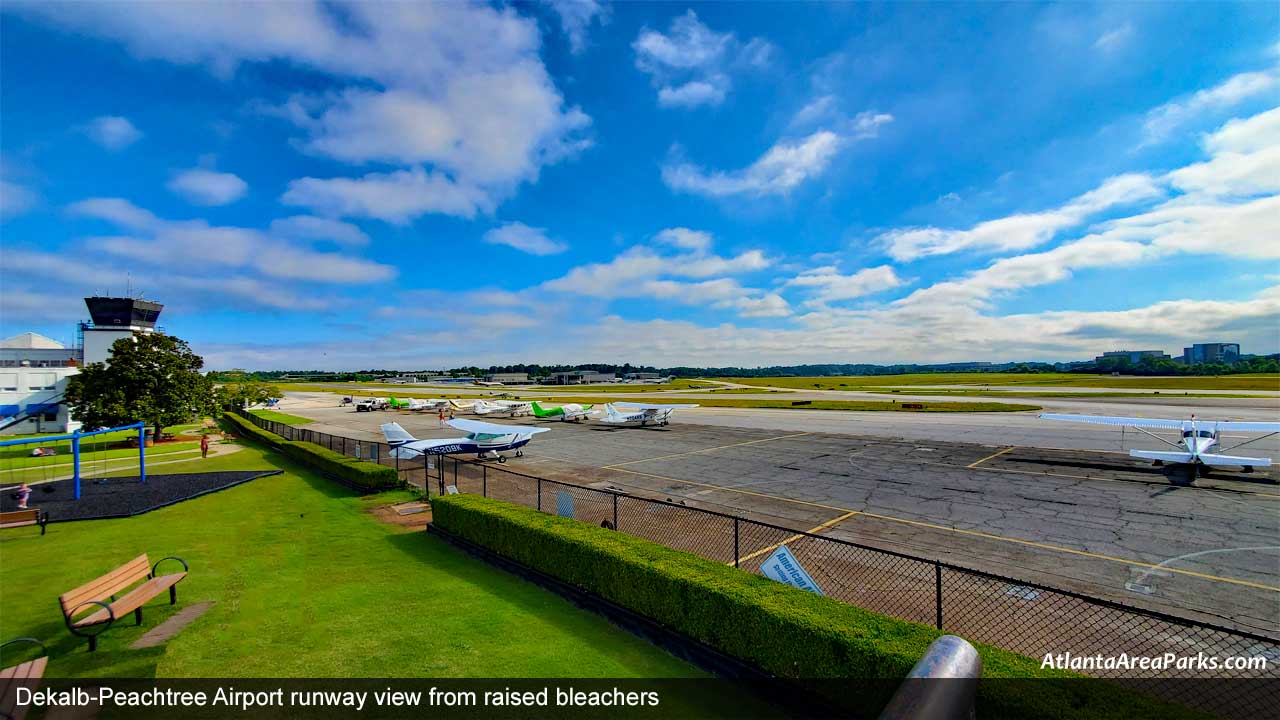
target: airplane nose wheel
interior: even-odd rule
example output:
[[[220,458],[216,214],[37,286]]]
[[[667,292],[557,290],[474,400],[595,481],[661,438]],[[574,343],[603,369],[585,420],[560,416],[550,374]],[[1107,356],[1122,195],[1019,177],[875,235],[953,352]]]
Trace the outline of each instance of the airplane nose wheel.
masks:
[[[523,453],[522,450],[517,450],[515,454],[516,457],[523,457]]]
[[[508,459],[504,456],[499,455],[497,459],[498,463],[501,464],[505,463]]]

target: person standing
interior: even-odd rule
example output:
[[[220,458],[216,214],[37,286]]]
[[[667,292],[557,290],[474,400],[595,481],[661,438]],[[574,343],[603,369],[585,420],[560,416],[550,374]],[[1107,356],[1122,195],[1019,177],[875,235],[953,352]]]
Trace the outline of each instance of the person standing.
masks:
[[[209,438],[208,434],[202,434],[200,444],[202,459],[207,458],[210,444]]]
[[[440,429],[445,427],[445,417],[443,409],[441,409],[438,414],[439,424]]]
[[[19,509],[28,509],[28,501],[31,491],[27,483],[24,482],[19,485],[17,507]]]

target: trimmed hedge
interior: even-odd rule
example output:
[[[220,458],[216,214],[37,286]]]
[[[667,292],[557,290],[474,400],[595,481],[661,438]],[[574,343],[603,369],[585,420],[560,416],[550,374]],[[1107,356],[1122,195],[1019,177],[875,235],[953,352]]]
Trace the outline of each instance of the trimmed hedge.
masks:
[[[237,430],[247,436],[273,447],[280,447],[287,440],[281,436],[263,429],[259,427],[247,419],[234,413],[227,412],[222,415],[223,419],[235,426]]]
[[[262,429],[243,417],[232,413],[224,413],[223,418],[228,420],[247,436],[284,452],[288,456],[361,491],[374,492],[397,488],[402,485],[397,472],[394,468],[349,457],[314,443],[287,440],[281,436]]]
[[[941,632],[931,627],[887,617],[629,535],[475,495],[447,495],[432,499],[433,524],[448,532],[543,573],[604,598],[779,677],[800,680],[826,678],[903,678]],[[979,685],[978,712],[981,717],[1198,718],[1206,715],[1142,695],[1107,681],[1087,680],[1075,673],[1041,669],[1040,661],[997,648],[975,644],[983,660],[983,681]],[[876,715],[893,691],[892,682],[849,686],[836,701],[863,715]]]
[[[359,489],[372,492],[393,489],[402,485],[398,474],[394,468],[349,457],[314,443],[295,441],[283,441],[280,446],[285,455],[317,469]]]

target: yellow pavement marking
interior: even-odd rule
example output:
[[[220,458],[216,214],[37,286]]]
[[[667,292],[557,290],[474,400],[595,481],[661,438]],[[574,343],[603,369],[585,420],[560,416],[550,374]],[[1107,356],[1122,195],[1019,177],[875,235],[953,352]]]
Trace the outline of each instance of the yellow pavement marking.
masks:
[[[739,558],[739,563],[751,560],[759,556],[773,551],[785,544],[805,537],[805,534],[796,534],[780,542]],[[850,511],[850,512],[823,523],[807,531],[808,534],[813,534],[833,526],[851,517],[861,514],[859,511]],[[733,566],[736,563],[726,563]]]
[[[1011,446],[981,459],[966,466],[968,468],[974,468],[988,461],[1005,454],[1015,449],[1015,446]]]
[[[613,469],[628,465],[674,458],[720,450],[724,449],[768,442],[784,439],[804,436],[812,434],[807,432],[793,434],[736,443],[673,454],[618,463],[606,466],[601,469]]]
[[[1172,567],[1159,566],[1155,564],[1032,541],[918,521],[910,520],[864,511],[855,511],[847,508],[794,499],[757,492],[629,470],[616,467],[618,471],[674,482],[717,489],[790,503],[822,508],[835,511],[856,513],[861,516],[948,532],[1021,545],[1149,569],[1156,569],[1178,574],[1237,585],[1279,592],[1280,587],[1273,586]]]

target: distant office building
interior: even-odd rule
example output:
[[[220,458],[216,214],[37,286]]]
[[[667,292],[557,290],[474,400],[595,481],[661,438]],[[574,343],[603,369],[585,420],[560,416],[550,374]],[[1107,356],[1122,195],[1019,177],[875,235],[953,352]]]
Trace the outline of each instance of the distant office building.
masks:
[[[584,370],[554,373],[548,378],[548,384],[569,385],[599,383],[611,383],[616,381],[616,376],[613,372],[606,373]]]
[[[527,373],[494,373],[485,376],[485,381],[506,384],[523,384],[529,382],[529,377]]]
[[[1095,363],[1103,363],[1107,361],[1113,361],[1122,359],[1133,365],[1137,365],[1143,358],[1148,357],[1159,359],[1172,359],[1170,355],[1160,350],[1143,350],[1135,351],[1125,350],[1104,352],[1102,355],[1095,357]]]
[[[79,352],[47,337],[33,333],[24,334],[0,340],[0,431],[4,434],[19,434],[49,432],[63,432],[76,429],[80,424],[72,422],[66,407],[61,402],[68,378],[79,372],[78,363]]]
[[[1236,343],[1200,343],[1183,349],[1183,364],[1191,365],[1205,363],[1222,363],[1231,364],[1237,362],[1240,358],[1240,345]]]

